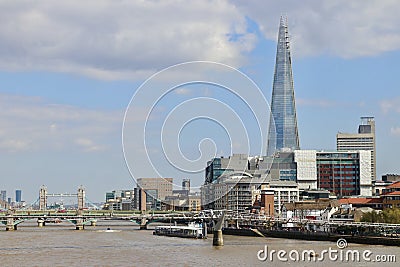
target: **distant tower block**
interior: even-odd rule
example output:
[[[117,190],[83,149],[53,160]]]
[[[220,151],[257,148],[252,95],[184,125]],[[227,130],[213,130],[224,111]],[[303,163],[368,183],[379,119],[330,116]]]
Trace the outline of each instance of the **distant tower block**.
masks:
[[[182,190],[188,190],[186,191],[190,192],[190,179],[183,179],[182,184]]]
[[[47,208],[47,187],[43,186],[40,188],[39,197],[39,210],[46,210]]]
[[[78,201],[78,210],[81,210],[85,208],[85,191],[83,187],[84,186],[82,186],[78,188],[78,195],[77,193]]]
[[[22,190],[16,190],[16,203],[20,203],[22,200]]]
[[[299,139],[297,121],[294,89],[290,48],[287,18],[281,17],[279,29],[274,77],[272,93],[271,108],[271,115],[269,123],[269,127],[267,149],[267,155],[271,157],[276,151],[299,150]]]
[[[139,210],[141,211],[145,211],[147,210],[147,206],[146,203],[147,205],[146,199],[147,201],[147,195],[145,191],[146,190],[144,190],[140,188],[139,191]]]

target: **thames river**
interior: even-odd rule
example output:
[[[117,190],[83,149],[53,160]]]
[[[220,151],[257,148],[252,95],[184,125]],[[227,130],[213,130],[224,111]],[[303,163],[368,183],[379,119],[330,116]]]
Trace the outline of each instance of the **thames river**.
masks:
[[[25,222],[20,224],[17,231],[6,232],[5,227],[0,230],[0,266],[288,266],[399,266],[400,258],[400,247],[371,246],[367,245],[349,244],[347,248],[340,250],[334,242],[323,242],[279,239],[256,237],[224,236],[224,246],[219,248],[212,246],[212,236],[204,240],[187,239],[170,237],[154,236],[151,230],[139,230],[137,225],[129,222],[107,221],[100,221],[96,227],[87,226],[83,231],[74,231],[74,225],[65,222],[55,225],[47,225],[41,229],[32,222]],[[359,254],[361,260],[354,262],[350,256],[348,263],[345,256],[340,259],[340,254],[345,255],[348,250]],[[302,253],[309,250],[313,250],[317,253],[310,260],[306,256],[306,261],[302,261]],[[114,230],[122,230],[119,232],[101,232],[109,227]],[[333,254],[323,253],[324,250],[333,252]],[[397,263],[393,263],[393,256],[396,256]],[[377,259],[386,262],[377,264]],[[276,251],[271,257],[271,251]],[[281,251],[278,259],[278,251]]]

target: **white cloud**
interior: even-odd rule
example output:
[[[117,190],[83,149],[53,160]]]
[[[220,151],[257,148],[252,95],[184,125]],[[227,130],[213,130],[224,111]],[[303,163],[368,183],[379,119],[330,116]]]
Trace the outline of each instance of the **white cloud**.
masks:
[[[392,127],[390,131],[391,134],[395,136],[399,136],[400,138],[400,127]]]
[[[241,67],[245,62],[245,53],[254,49],[258,37],[248,29],[247,17],[256,22],[267,39],[275,41],[280,15],[285,12],[288,16],[293,50],[295,57],[314,56],[325,54],[347,58],[376,55],[384,52],[398,50],[400,45],[399,19],[400,5],[397,0],[377,0],[355,1],[340,0],[326,1],[311,0],[263,1],[224,0],[198,1],[169,0],[159,1],[120,1],[102,0],[81,2],[77,0],[65,1],[40,1],[1,1],[0,6],[0,69],[10,71],[43,71],[70,72],[102,79],[140,79],[148,77],[156,71],[174,64],[194,60],[206,60],[226,63],[235,67]]]
[[[299,57],[327,54],[347,58],[376,55],[381,53],[400,49],[400,34],[398,30],[400,23],[398,16],[400,9],[400,3],[396,0],[372,0],[358,1],[336,0],[329,1],[309,0],[299,1],[295,0],[277,1],[251,1],[237,0],[232,2],[237,4],[239,9],[260,25],[260,29],[268,39],[276,40],[280,14],[287,14],[289,21],[289,34],[291,34],[294,54]]]
[[[296,100],[296,104],[299,106],[308,106],[322,108],[326,108],[337,107],[339,104],[333,101],[325,99],[311,99],[297,98]]]
[[[71,106],[57,105],[51,105],[40,99],[35,97],[29,97],[0,94],[0,123],[2,127],[0,134],[0,151],[7,152],[32,151],[43,150],[49,149],[54,150],[75,149],[85,151],[96,151],[105,149],[110,146],[110,143],[119,143],[123,113],[122,111],[110,111],[86,109]]]
[[[82,147],[85,152],[89,152],[103,150],[104,148],[104,146],[101,146],[97,144],[92,140],[88,138],[78,138],[74,140],[75,143],[81,147]]]
[[[154,1],[117,1],[101,0],[84,2],[76,0],[56,2],[48,1],[13,1],[0,3],[0,68],[4,70],[37,70],[71,72],[106,79],[145,77],[156,70],[177,63],[193,60],[211,60],[238,66],[243,59],[241,53],[253,49],[256,37],[251,33],[247,33],[247,23],[245,18],[235,6],[226,1],[186,1],[176,0]],[[234,41],[230,36],[235,35]]]
[[[398,96],[397,98],[382,100],[380,103],[381,111],[385,114],[391,113],[392,112],[396,113],[400,113],[400,99]]]
[[[175,90],[174,89],[174,93],[178,95],[189,95],[191,92],[191,90],[187,88],[179,88]]]
[[[28,150],[28,149],[30,145],[28,141],[23,140],[11,139],[7,139],[1,138],[0,141],[0,150],[4,150],[10,152],[17,152],[24,151]]]

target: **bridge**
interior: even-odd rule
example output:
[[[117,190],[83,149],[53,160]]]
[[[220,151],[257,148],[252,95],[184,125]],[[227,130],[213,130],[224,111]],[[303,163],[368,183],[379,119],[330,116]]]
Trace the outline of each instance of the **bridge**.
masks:
[[[400,224],[370,223],[360,222],[330,221],[303,219],[289,219],[250,214],[239,214],[229,211],[215,211],[215,210],[196,212],[156,212],[146,213],[138,211],[121,211],[99,210],[71,210],[66,212],[34,210],[27,211],[22,209],[21,211],[9,211],[0,213],[0,222],[5,225],[7,231],[17,230],[18,225],[29,220],[36,220],[39,227],[44,227],[46,223],[58,221],[67,221],[73,224],[76,230],[82,230],[87,226],[95,226],[98,220],[118,220],[129,221],[138,224],[141,229],[147,229],[147,226],[152,223],[169,223],[186,224],[191,221],[197,220],[201,220],[206,223],[211,227],[215,227],[218,220],[224,212],[224,221],[221,227],[252,228],[277,229],[283,225],[292,224],[300,227],[319,226],[323,226],[327,233],[339,227],[357,228],[360,227],[378,229],[379,231],[386,232],[396,231],[400,233]]]
[[[147,229],[147,225],[155,222],[184,224],[199,218],[198,218],[192,213],[154,213],[150,214],[142,213],[139,211],[136,212],[132,211],[128,213],[104,210],[74,210],[61,213],[56,211],[52,211],[32,210],[28,211],[24,210],[25,211],[8,211],[4,213],[0,213],[0,222],[6,226],[6,230],[9,231],[17,230],[19,224],[29,220],[36,220],[40,228],[51,222],[55,222],[68,221],[75,225],[75,230],[83,230],[86,225],[95,226],[98,219],[119,220],[130,221],[140,225],[140,229]]]
[[[19,224],[29,220],[36,220],[39,227],[45,226],[46,222],[65,221],[71,222],[75,225],[75,229],[82,230],[88,225],[95,226],[98,219],[118,220],[129,221],[140,225],[140,229],[146,229],[149,224],[157,222],[160,223],[169,223],[186,224],[191,221],[198,220],[202,220],[207,223],[211,223],[219,218],[220,212],[216,211],[211,214],[204,214],[196,212],[161,212],[154,211],[150,213],[146,213],[139,211],[129,211],[91,210],[71,210],[61,213],[55,210],[51,211],[33,210],[22,210],[18,211],[9,211],[0,213],[0,222],[6,226],[6,230],[9,231],[17,230]]]
[[[39,199],[38,197],[39,205],[39,210],[47,210],[47,203],[48,197],[61,197],[59,198],[68,197],[72,197],[77,198],[78,208],[78,210],[81,210],[85,208],[85,191],[83,187],[84,186],[80,186],[76,194],[66,193],[48,193],[47,188],[47,187],[43,185],[40,189],[39,192]]]

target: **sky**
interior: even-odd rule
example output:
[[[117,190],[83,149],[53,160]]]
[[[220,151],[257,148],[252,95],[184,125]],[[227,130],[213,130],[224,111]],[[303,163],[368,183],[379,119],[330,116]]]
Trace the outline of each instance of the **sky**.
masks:
[[[400,3],[395,0],[381,0],[227,1],[192,1],[176,0],[154,1],[0,1],[0,130],[0,186],[15,200],[15,189],[22,189],[22,198],[28,203],[36,202],[41,184],[47,186],[49,193],[75,193],[80,185],[85,186],[87,198],[93,202],[104,201],[106,191],[134,188],[135,179],[142,177],[173,177],[178,185],[181,178],[191,177],[194,187],[203,183],[205,162],[215,156],[228,156],[232,153],[258,154],[265,138],[265,123],[269,117],[261,111],[271,99],[278,27],[281,14],[288,17],[300,143],[301,149],[335,150],[337,132],[356,132],[362,116],[374,116],[376,121],[377,147],[377,175],[400,172],[398,152],[400,145],[400,88],[398,79],[400,56]]]

